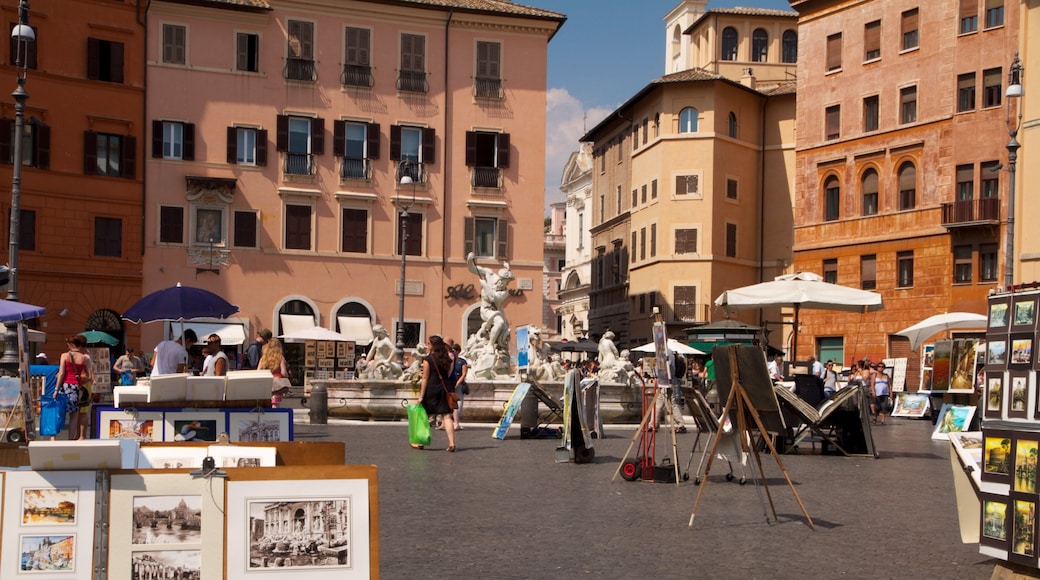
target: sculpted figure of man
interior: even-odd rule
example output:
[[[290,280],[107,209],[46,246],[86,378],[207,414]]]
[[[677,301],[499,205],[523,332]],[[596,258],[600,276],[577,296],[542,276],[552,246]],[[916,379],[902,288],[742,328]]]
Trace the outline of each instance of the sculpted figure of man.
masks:
[[[489,268],[476,265],[474,253],[470,252],[467,257],[467,268],[481,279],[481,300],[480,311],[483,322],[479,334],[487,339],[490,344],[495,346],[496,350],[508,352],[508,323],[502,310],[502,304],[508,295],[508,284],[515,278],[507,262],[497,273]]]

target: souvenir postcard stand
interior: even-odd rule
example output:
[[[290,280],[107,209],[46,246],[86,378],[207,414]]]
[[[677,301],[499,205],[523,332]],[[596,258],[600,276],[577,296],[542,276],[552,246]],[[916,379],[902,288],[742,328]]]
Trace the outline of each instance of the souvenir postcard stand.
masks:
[[[56,576],[77,580],[185,577],[200,578],[242,578],[252,576],[353,579],[379,577],[377,468],[373,465],[344,465],[344,442],[270,443],[262,446],[228,445],[201,447],[191,444],[163,446],[170,449],[243,451],[276,451],[276,467],[134,468],[122,449],[137,442],[33,441],[28,451],[40,468],[0,471],[3,522],[0,561],[0,577]],[[58,461],[61,470],[54,470],[45,457],[76,456],[76,463]]]
[[[989,296],[988,301],[984,390],[979,406],[983,419],[980,448],[981,456],[978,462],[971,456],[977,446],[965,444],[965,433],[951,435],[954,449],[964,469],[970,473],[979,498],[980,553],[1032,568],[1040,568],[1038,553],[1038,518],[1040,499],[1037,484],[1037,461],[1040,448],[1040,399],[1037,395],[1037,359],[1034,352],[1037,335],[1038,304],[1040,292],[1036,283]]]
[[[784,430],[783,419],[772,383],[769,377],[762,351],[752,346],[740,345],[731,345],[727,347],[714,347],[712,356],[716,371],[716,384],[720,399],[726,401],[720,417],[730,419],[742,444],[750,448],[758,473],[754,480],[756,487],[760,484],[764,489],[774,521],[779,521],[764,473],[757,439],[765,444],[776,461],[810,528],[815,531],[815,526],[789,476],[770,435],[770,431],[775,433]],[[703,493],[708,481],[706,476],[698,491],[689,522],[691,529]],[[709,473],[721,439],[715,437],[705,470],[705,474]]]
[[[305,384],[309,384],[313,380],[345,380],[354,378],[356,359],[356,343],[352,341],[317,341],[309,340],[304,342],[304,357],[303,361]]]

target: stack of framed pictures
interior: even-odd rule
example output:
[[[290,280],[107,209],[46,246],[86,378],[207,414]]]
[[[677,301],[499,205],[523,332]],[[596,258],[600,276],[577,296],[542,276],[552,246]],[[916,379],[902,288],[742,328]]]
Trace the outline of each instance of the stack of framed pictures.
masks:
[[[982,456],[979,466],[980,532],[980,553],[1040,569],[1040,556],[1037,530],[1040,518],[1037,478],[1037,463],[1040,450],[1040,401],[1037,378],[1040,368],[1035,352],[1040,291],[1032,290],[994,294],[989,297],[984,389],[980,404],[983,415]]]
[[[94,437],[98,439],[133,439],[144,442],[165,441],[216,441],[221,433],[227,433],[230,441],[291,441],[293,437],[292,408],[283,408],[252,410],[241,408],[203,408],[187,410],[181,407],[159,408],[154,407],[138,410],[95,405],[93,409]]]
[[[306,341],[304,349],[305,382],[312,380],[340,380],[353,379],[355,375],[356,353],[356,343],[340,341]]]

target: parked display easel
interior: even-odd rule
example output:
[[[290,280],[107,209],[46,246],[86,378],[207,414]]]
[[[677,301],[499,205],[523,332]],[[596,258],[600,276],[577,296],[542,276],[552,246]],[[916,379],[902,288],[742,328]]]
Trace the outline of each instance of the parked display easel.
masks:
[[[746,349],[746,363],[753,361],[755,356],[759,357],[764,371],[765,361],[753,347],[738,345],[732,345],[724,349],[716,347],[713,352],[713,358],[718,362],[720,358],[727,357],[729,369],[730,388],[721,417],[723,421],[729,416],[731,409],[735,411],[736,435],[743,443],[751,441],[750,450],[754,456],[761,482],[765,490],[774,521],[779,520],[776,511],[764,473],[758,445],[754,444],[752,429],[748,424],[748,416],[752,419],[760,439],[768,446],[804,515],[811,529],[815,531],[815,527],[788,474],[756,407],[743,384],[741,368],[738,364],[738,349]],[[700,500],[709,480],[705,479],[699,489],[688,526],[692,528]],[[704,473],[709,473],[721,438],[715,437]],[[772,394],[771,384],[768,387]]]
[[[683,479],[688,480],[690,476],[690,467],[699,447],[701,436],[707,435],[705,445],[701,450],[701,455],[694,478],[695,485],[699,485],[703,479],[707,477],[708,472],[703,469],[710,448],[715,447],[710,443],[719,438],[726,437],[732,444],[734,454],[741,468],[740,484],[744,485],[747,481],[745,469],[746,461],[746,455],[742,450],[732,425],[720,420],[715,414],[702,393],[692,388],[690,393],[686,397],[698,431],[692,447],[686,468],[683,474]],[[718,458],[727,460],[729,470],[725,477],[727,481],[732,481],[735,477],[733,471],[733,460],[727,456],[720,454]]]

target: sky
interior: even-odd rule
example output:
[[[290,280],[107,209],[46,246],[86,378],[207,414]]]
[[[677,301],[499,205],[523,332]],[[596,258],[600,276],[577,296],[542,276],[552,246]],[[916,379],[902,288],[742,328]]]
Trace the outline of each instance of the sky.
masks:
[[[578,139],[654,79],[665,74],[665,43],[664,16],[679,4],[679,0],[516,0],[517,3],[555,11],[567,15],[567,20],[549,43],[548,60],[545,198],[547,216],[549,203],[565,200],[559,189],[563,168],[571,153],[578,149]],[[788,0],[711,0],[708,9],[739,6],[791,10]]]

